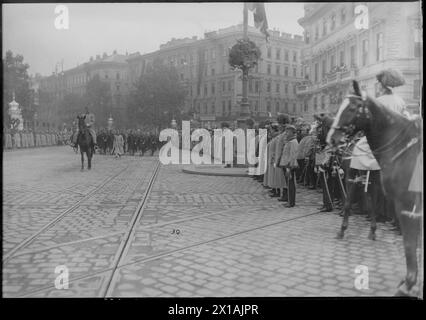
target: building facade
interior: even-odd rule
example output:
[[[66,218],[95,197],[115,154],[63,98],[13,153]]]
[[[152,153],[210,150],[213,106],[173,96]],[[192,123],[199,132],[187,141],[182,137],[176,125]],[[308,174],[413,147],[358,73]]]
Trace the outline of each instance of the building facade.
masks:
[[[242,98],[242,72],[231,69],[228,62],[228,56],[229,50],[238,40],[243,38],[243,26],[239,25],[211,32],[206,32],[203,39],[192,38],[174,39],[165,44],[161,45],[158,51],[128,58],[130,82],[136,82],[140,76],[144,74],[148,66],[153,63],[154,59],[160,59],[175,66],[187,93],[184,107],[184,111],[193,113],[195,118],[206,124],[218,125],[221,121],[231,121],[239,118],[240,105]],[[281,113],[296,115],[300,114],[302,105],[298,102],[296,94],[296,86],[303,78],[301,63],[301,49],[303,45],[303,37],[275,31],[270,31],[271,36],[268,42],[262,34],[255,28],[249,27],[248,33],[250,38],[261,50],[261,58],[257,67],[249,72],[248,100],[252,117],[258,120]]]
[[[55,72],[50,76],[44,77],[40,80],[39,89],[41,93],[40,98],[40,112],[38,112],[39,122],[51,124],[52,120],[56,125],[59,119],[54,116],[58,114],[58,102],[68,94],[75,94],[81,96],[85,94],[88,82],[96,76],[103,82],[108,84],[111,101],[112,110],[116,113],[125,113],[125,99],[129,91],[130,86],[127,59],[133,55],[125,54],[119,54],[115,51],[110,55],[105,54],[91,57],[89,61],[71,69],[60,72]],[[106,118],[109,114],[103,114],[101,118]],[[80,107],[83,111],[84,106]]]
[[[363,89],[373,96],[379,95],[376,76],[382,69],[393,68],[399,70],[403,75],[406,81],[405,85],[393,91],[403,98],[411,112],[419,112],[422,75],[422,37],[421,12],[419,3],[395,3],[391,2],[381,3],[313,3],[305,4],[305,14],[298,22],[304,29],[305,46],[302,52],[302,61],[305,77],[296,90],[298,96],[303,106],[303,117],[310,120],[315,113],[332,113],[336,112],[343,98],[351,88],[352,79],[359,81]],[[368,29],[359,26],[367,21],[357,22],[364,13],[364,19],[368,19]],[[360,5],[364,6],[369,10],[356,11],[361,9]]]

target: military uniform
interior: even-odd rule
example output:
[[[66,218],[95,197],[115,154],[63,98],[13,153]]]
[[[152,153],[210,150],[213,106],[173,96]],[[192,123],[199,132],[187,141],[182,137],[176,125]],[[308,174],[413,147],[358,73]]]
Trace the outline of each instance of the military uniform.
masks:
[[[296,170],[298,166],[297,159],[298,142],[295,134],[287,133],[287,141],[284,146],[280,163],[280,166],[286,169],[287,184],[288,192],[288,207],[292,207],[295,206],[296,192],[296,187],[295,183],[296,177]],[[287,130],[293,130],[293,133],[295,133],[296,129],[295,127],[291,125],[287,127]]]

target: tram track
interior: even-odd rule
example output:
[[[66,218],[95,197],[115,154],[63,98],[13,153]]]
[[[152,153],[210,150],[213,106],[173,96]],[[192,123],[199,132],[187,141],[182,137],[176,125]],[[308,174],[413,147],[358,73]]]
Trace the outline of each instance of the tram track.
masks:
[[[265,228],[273,227],[277,225],[303,219],[318,214],[323,213],[319,211],[308,213],[300,216],[286,219],[244,230],[204,241],[199,242],[173,250],[148,257],[139,259],[123,264],[119,263],[122,258],[125,257],[124,253],[124,249],[129,247],[131,243],[127,241],[130,239],[130,232],[127,240],[126,247],[121,246],[122,249],[117,249],[117,254],[119,257],[112,266],[92,273],[69,279],[70,286],[74,282],[87,279],[112,271],[111,275],[104,285],[102,285],[102,290],[103,294],[99,297],[107,298],[112,297],[111,294],[116,274],[121,268],[133,265],[139,263],[143,263],[163,258],[195,247],[238,236]],[[52,288],[52,286],[47,286],[21,295],[18,297],[27,297]],[[141,217],[143,211],[139,211],[138,217]],[[137,222],[135,218],[135,223],[131,231],[134,232],[134,227]]]
[[[5,263],[13,257],[18,250],[24,248],[42,233],[59,222],[70,213],[80,206],[81,203],[89,199],[100,190],[108,183],[118,176],[124,172],[129,168],[130,164],[129,164],[117,173],[107,178],[98,186],[65,210],[30,236],[25,239],[8,252],[4,254],[3,259],[3,263]]]

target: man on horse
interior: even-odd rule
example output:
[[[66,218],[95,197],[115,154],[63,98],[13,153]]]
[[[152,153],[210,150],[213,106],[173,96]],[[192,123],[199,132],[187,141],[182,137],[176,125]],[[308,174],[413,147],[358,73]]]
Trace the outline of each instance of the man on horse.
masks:
[[[93,140],[93,145],[94,149],[97,146],[96,133],[94,129],[95,118],[94,114],[89,111],[89,107],[87,106],[86,105],[85,110],[85,111],[82,115],[83,119],[84,117],[85,124]],[[72,145],[75,149],[77,146],[77,140],[79,132],[79,129],[77,125],[77,129],[73,136],[72,141]]]

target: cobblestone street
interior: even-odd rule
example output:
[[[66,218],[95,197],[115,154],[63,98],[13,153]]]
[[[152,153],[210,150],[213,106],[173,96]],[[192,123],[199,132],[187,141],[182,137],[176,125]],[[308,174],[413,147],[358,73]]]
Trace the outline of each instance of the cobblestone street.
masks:
[[[342,221],[337,212],[318,213],[317,209],[321,204],[321,195],[315,190],[297,189],[296,208],[286,208],[279,202],[269,197],[266,189],[249,177],[221,177],[184,174],[178,165],[160,166],[157,156],[125,156],[121,159],[95,154],[91,171],[80,172],[80,156],[67,147],[50,147],[3,153],[3,293],[5,297],[96,297],[217,296],[393,296],[398,283],[405,276],[405,263],[401,236],[390,230],[390,225],[378,223],[377,241],[368,240],[369,223],[363,215],[352,215],[345,240],[334,239]],[[369,289],[359,290],[354,287],[355,268],[361,265],[368,266]],[[69,289],[55,289],[55,267],[65,265],[69,271]]]

